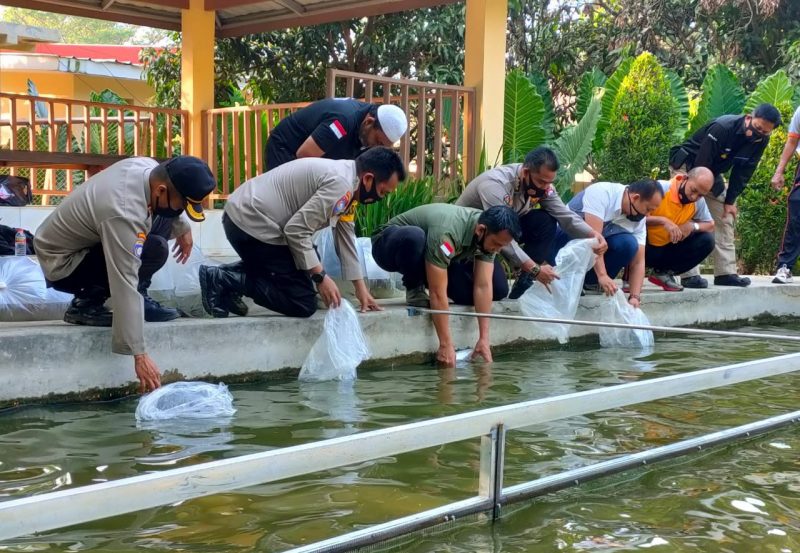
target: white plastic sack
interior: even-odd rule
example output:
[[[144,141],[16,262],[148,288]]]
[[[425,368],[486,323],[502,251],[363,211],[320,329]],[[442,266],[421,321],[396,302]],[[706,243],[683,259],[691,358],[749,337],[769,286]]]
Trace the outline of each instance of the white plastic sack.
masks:
[[[642,325],[650,325],[649,320],[641,309],[635,308],[629,304],[621,290],[617,290],[615,295],[604,300],[599,311],[601,321],[606,322]],[[600,343],[602,347],[648,348],[653,346],[654,342],[653,332],[648,330],[599,327],[599,333]]]
[[[332,278],[340,279],[342,275],[341,263],[337,254],[336,255],[333,233],[333,229],[329,226],[316,233],[313,242],[316,247],[318,256],[328,276]]]
[[[174,298],[175,306],[187,315],[200,318],[209,317],[203,308],[199,280],[199,269],[201,265],[216,265],[220,263],[207,259],[198,246],[194,245],[189,259],[186,264],[179,264],[171,255],[168,261],[168,266],[171,273],[174,290]]]
[[[226,385],[221,383],[217,385],[201,382],[176,382],[159,388],[141,398],[137,407],[135,414],[137,421],[145,421],[179,419],[202,419],[232,416],[236,411],[233,407],[233,398]]]
[[[0,257],[0,321],[7,322],[12,322],[62,319],[66,310],[73,296],[47,288],[44,276],[38,263],[29,257],[10,257]]]
[[[313,346],[302,366],[298,380],[307,381],[350,380],[356,379],[356,369],[359,364],[370,355],[369,349],[355,310],[348,301],[342,300],[340,307],[335,309],[329,309],[325,316],[323,333]]]
[[[596,244],[596,239],[581,239],[568,242],[556,255],[556,269],[560,277],[549,285],[552,293],[538,280],[519,299],[521,312],[526,316],[531,317],[567,319],[574,319],[577,310],[585,274],[593,266],[596,257],[592,249]],[[569,334],[569,325],[544,323],[537,326],[537,332],[556,339],[562,344],[567,343]]]

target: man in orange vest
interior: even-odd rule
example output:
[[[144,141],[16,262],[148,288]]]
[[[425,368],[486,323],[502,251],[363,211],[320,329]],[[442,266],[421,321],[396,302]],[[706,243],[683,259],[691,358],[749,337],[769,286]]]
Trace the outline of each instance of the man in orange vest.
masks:
[[[674,276],[684,272],[697,265],[714,250],[714,221],[703,196],[709,193],[714,183],[714,174],[706,167],[698,166],[686,173],[678,173],[669,181],[660,181],[664,192],[664,199],[658,208],[647,216],[647,244],[645,250],[645,265],[653,270],[648,280],[666,291],[682,291],[683,287]]]

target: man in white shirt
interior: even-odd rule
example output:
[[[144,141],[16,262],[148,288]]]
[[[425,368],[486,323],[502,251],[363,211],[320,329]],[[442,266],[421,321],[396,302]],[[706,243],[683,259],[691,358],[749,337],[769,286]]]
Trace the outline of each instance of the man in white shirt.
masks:
[[[616,293],[617,287],[613,280],[623,267],[630,265],[630,286],[629,303],[635,307],[639,307],[645,271],[646,216],[659,207],[663,198],[663,190],[657,180],[643,179],[626,185],[609,182],[594,183],[571,200],[568,205],[572,210],[581,215],[592,229],[603,234],[608,244],[608,249],[603,256],[598,256],[593,269],[588,272],[584,284],[584,291],[588,293],[604,293],[611,296]],[[556,251],[568,242],[569,236],[559,228],[556,239]]]
[[[798,164],[790,191],[787,198],[787,220],[777,262],[777,270],[772,282],[778,284],[792,283],[792,274],[791,270],[800,256],[800,164]],[[772,186],[779,191],[784,185],[784,175],[786,167],[793,156],[800,156],[800,149],[798,145],[800,141],[800,107],[798,107],[793,116],[788,129],[787,140],[780,161],[772,178]]]

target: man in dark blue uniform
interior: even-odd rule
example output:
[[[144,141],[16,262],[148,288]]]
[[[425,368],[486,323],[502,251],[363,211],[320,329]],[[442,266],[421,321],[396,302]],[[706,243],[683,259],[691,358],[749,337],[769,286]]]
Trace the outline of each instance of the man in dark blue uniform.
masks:
[[[773,129],[781,124],[780,112],[771,104],[760,104],[750,115],[723,115],[709,122],[682,144],[673,147],[670,152],[670,167],[672,172],[687,172],[696,167],[707,167],[714,175],[714,184],[710,193],[704,196],[715,223],[714,285],[747,287],[751,279],[737,275],[734,235],[735,219],[737,215],[736,200],[750,179],[769,141],[769,136]],[[708,283],[700,276],[699,270],[695,268],[682,276],[682,286],[690,288],[706,288]],[[730,170],[727,188],[723,175]]]
[[[390,147],[404,135],[408,126],[406,115],[398,106],[387,104],[383,105],[367,103],[348,98],[331,98],[315,102],[282,120],[270,134],[265,149],[264,158],[267,171],[298,158],[309,157],[321,157],[331,159],[355,159],[364,148],[380,145]]]

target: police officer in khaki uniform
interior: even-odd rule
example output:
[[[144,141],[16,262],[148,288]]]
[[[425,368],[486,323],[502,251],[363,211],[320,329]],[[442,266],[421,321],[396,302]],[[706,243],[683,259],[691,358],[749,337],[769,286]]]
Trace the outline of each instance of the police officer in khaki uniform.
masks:
[[[547,147],[541,146],[528,153],[524,162],[499,166],[483,173],[470,182],[455,204],[484,210],[497,205],[507,205],[515,211],[520,219],[522,247],[515,241],[501,252],[514,268],[520,268],[521,272],[509,294],[509,299],[518,299],[537,279],[546,286],[558,277],[555,269],[546,263],[551,256],[558,226],[572,238],[596,238],[599,244],[595,252],[602,255],[608,247],[601,233],[596,232],[579,216],[564,204],[553,185],[560,165],[555,152]],[[503,280],[502,285],[507,288],[507,282]]]
[[[231,308],[243,295],[252,298],[258,305],[288,316],[309,317],[317,310],[315,285],[326,306],[339,307],[341,295],[335,283],[326,273],[312,245],[312,234],[328,226],[333,226],[336,251],[341,259],[343,277],[353,282],[362,311],[380,309],[363,280],[356,248],[354,223],[341,220],[354,201],[367,204],[379,201],[405,179],[405,171],[398,155],[388,148],[377,147],[367,150],[355,160],[332,160],[313,158],[295,160],[245,182],[229,197],[223,217],[223,225],[227,238],[242,260],[240,264],[219,267],[201,266],[199,275],[204,308],[213,317],[227,317],[230,312],[242,314]]]
[[[192,239],[188,222],[179,217],[185,212],[194,221],[204,220],[201,203],[216,187],[216,180],[203,160],[189,156],[181,156],[160,164],[151,158],[135,157],[120,161],[92,177],[70,194],[40,226],[34,240],[36,253],[49,286],[75,296],[63,320],[70,323],[97,326],[112,326],[112,352],[134,356],[134,366],[142,391],[149,391],[160,386],[160,374],[157,366],[146,352],[143,333],[143,300],[137,288],[141,258],[146,256],[146,237],[151,228],[153,215],[172,219],[172,236],[176,238],[176,259],[184,264],[191,253]],[[114,315],[103,305],[110,296],[114,310]]]
[[[437,310],[449,310],[448,297],[458,304],[475,306],[476,313],[490,313],[498,279],[506,279],[503,271],[498,272],[494,259],[495,254],[520,236],[519,218],[509,206],[494,206],[485,211],[443,203],[435,203],[414,208],[391,219],[372,234],[373,256],[377,264],[385,270],[402,273],[407,304],[418,307],[430,307]],[[439,343],[436,360],[447,366],[455,366],[455,351],[449,328],[448,315],[435,314],[433,320]],[[472,354],[491,362],[492,358],[488,334],[489,319],[478,318],[479,338]],[[462,269],[466,263],[474,266],[468,274]],[[426,285],[431,297],[425,292]]]

